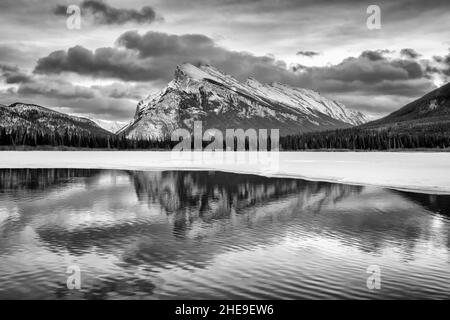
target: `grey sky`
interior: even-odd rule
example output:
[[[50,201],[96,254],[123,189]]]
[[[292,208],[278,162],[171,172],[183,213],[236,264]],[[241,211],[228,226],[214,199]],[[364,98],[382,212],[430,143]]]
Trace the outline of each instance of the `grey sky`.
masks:
[[[265,82],[280,82],[300,87],[310,88],[375,117],[389,113],[447,81],[450,74],[450,1],[429,1],[409,0],[368,2],[352,0],[335,1],[315,0],[252,0],[248,1],[226,0],[83,1],[65,0],[38,1],[34,0],[2,0],[0,7],[0,103],[6,104],[18,101],[37,103],[72,113],[89,114],[102,119],[130,120],[139,99],[161,88],[171,79],[176,65],[184,62],[209,63],[242,80],[250,76]],[[82,10],[81,30],[67,29],[64,8],[72,4],[79,5]],[[367,7],[377,3],[381,9],[381,30],[370,30],[366,27]]]

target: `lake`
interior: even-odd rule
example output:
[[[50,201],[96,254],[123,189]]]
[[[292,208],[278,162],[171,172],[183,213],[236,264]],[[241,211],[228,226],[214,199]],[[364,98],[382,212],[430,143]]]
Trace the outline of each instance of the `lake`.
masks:
[[[209,171],[124,171],[81,169],[0,169],[0,299],[320,299],[397,299],[401,298],[450,299],[450,196],[415,193],[379,188]],[[373,267],[380,287],[370,287]],[[76,279],[80,289],[68,286],[68,279]]]

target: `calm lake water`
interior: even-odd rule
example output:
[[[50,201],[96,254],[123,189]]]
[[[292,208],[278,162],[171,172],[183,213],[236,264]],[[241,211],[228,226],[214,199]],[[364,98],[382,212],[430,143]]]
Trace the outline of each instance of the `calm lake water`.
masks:
[[[96,170],[4,170],[0,171],[0,299],[113,299],[118,298],[143,299],[267,299],[343,299],[450,298],[450,196],[429,195],[376,188],[216,172],[182,171],[148,172]],[[374,265],[381,269],[381,289],[371,290],[367,286],[367,268]],[[81,290],[67,288],[68,269],[80,270]]]

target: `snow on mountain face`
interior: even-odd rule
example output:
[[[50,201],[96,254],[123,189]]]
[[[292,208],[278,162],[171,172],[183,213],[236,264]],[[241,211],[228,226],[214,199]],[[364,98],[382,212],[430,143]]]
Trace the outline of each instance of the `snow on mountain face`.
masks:
[[[76,133],[82,135],[106,135],[110,134],[89,119],[77,117],[65,114],[40,106],[32,104],[15,103],[8,106],[0,106],[0,128],[4,128],[7,132],[11,132],[15,130],[21,130],[22,132],[49,133],[51,134],[57,132],[62,135],[67,132],[72,133]]]
[[[306,89],[296,88],[281,84],[276,83],[269,85],[260,83],[253,79],[249,79],[246,83],[249,87],[253,88],[255,93],[275,102],[280,102],[286,105],[300,110],[307,113],[311,113],[311,109],[316,110],[333,118],[354,125],[359,125],[367,121],[366,117],[360,112],[347,109],[343,104],[326,98],[314,91]]]
[[[175,78],[161,91],[144,99],[138,104],[134,122],[119,132],[131,138],[160,138],[170,136],[171,132],[180,127],[192,130],[193,122],[200,119],[203,123],[203,129],[215,128],[220,130],[241,128],[268,129],[280,129],[280,134],[285,135],[311,131],[342,128],[365,123],[366,119],[362,113],[350,110],[340,103],[330,100],[311,90],[294,88],[277,83],[271,84],[263,84],[251,78],[242,83],[210,66],[202,66],[198,68],[190,64],[184,64],[177,67],[175,73]]]
[[[78,116],[82,118],[85,118],[93,122],[100,127],[112,133],[116,133],[129,124],[129,122],[118,121],[108,120],[98,119],[88,115],[78,115]],[[77,116],[77,115],[73,115],[73,116]]]
[[[129,124],[129,122],[117,121],[106,120],[98,119],[90,119],[93,121],[99,126],[104,129],[109,131],[113,133],[116,133]]]

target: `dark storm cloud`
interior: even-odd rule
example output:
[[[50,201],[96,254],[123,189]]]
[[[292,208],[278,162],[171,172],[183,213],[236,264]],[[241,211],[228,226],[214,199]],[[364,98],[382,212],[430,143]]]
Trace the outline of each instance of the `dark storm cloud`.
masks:
[[[426,63],[428,73],[431,74],[439,76],[445,81],[449,81],[450,79],[450,51],[447,55],[443,56],[435,56],[430,60],[428,60],[423,62]]]
[[[67,101],[72,100],[83,100],[85,105],[77,108],[82,110],[87,105],[91,106],[95,105],[107,107],[106,100],[112,105],[120,106],[120,102],[111,103],[114,99],[129,105],[132,100],[135,102],[140,99],[147,93],[148,87],[144,85],[137,85],[122,83],[115,83],[107,85],[81,86],[57,77],[39,76],[22,72],[18,67],[2,64],[0,64],[0,77],[7,84],[12,84],[17,86],[9,87],[2,94],[8,94],[10,99],[17,97],[9,102],[15,102],[24,98],[38,99],[36,101],[51,101],[64,100],[63,105],[67,105]],[[116,110],[110,109],[112,117],[125,115],[123,113]]]
[[[321,67],[297,67],[295,72],[287,67],[285,63],[268,56],[256,56],[249,53],[230,51],[216,45],[212,39],[202,35],[170,35],[162,33],[151,32],[141,35],[134,31],[123,33],[117,40],[118,48],[104,48],[98,49],[94,52],[78,46],[65,51],[57,51],[39,60],[35,70],[36,73],[60,73],[66,71],[87,75],[105,77],[116,77],[125,80],[154,80],[169,81],[172,77],[175,66],[183,62],[200,63],[207,63],[217,67],[241,79],[252,76],[261,81],[269,82],[277,81],[297,86],[313,87],[319,90],[338,92],[349,90],[349,86],[353,86],[352,90],[366,90],[372,92],[382,83],[385,90],[388,82],[392,82],[392,93],[395,93],[395,88],[400,87],[403,95],[405,85],[411,80],[425,78],[425,72],[422,65],[411,59],[390,59],[384,55],[390,52],[386,50],[365,51],[358,57],[348,58],[336,65]]]
[[[335,0],[333,1],[327,0],[252,0],[244,1],[240,0],[164,0],[166,6],[174,10],[181,8],[195,9],[209,7],[217,11],[224,10],[228,12],[234,12],[271,13],[276,13],[308,10],[311,8],[328,8],[328,11],[323,13],[323,16],[332,15],[333,9],[344,8],[348,10],[346,11],[365,9],[371,4],[380,6],[385,15],[395,16],[396,19],[407,19],[419,15],[424,15],[428,12],[433,11],[441,11],[450,8],[450,2],[447,0],[434,0],[431,2],[420,0],[398,0],[394,1],[388,0],[378,0],[374,3],[370,2],[362,2],[359,0]]]
[[[384,49],[382,50],[367,50],[362,52],[361,57],[369,60],[374,61],[384,60],[386,54],[391,53],[391,51],[389,50]]]
[[[95,93],[89,88],[73,85],[71,83],[61,80],[45,80],[47,81],[23,83],[18,87],[17,94],[26,96],[33,95],[43,95],[43,96],[61,99],[74,98],[85,98],[87,99],[95,97]]]
[[[308,57],[313,57],[321,54],[319,53],[321,52],[311,51],[299,51],[295,54],[298,55]]]
[[[114,120],[128,119],[132,117],[138,99],[142,98],[146,88],[141,88],[124,84],[115,84],[103,86],[94,86],[88,87],[75,85],[69,82],[59,79],[36,79],[36,81],[19,84],[17,89],[11,87],[0,93],[0,97],[3,104],[8,104],[20,101],[39,104],[44,106],[51,107],[62,108],[61,112],[72,113],[92,114],[96,116]]]
[[[13,66],[5,64],[0,64],[0,76],[4,79],[7,84],[25,83],[31,81],[31,76],[28,75],[21,71],[20,70],[17,66]]]
[[[56,51],[38,61],[34,72],[48,74],[67,72],[74,72],[84,75],[96,77],[110,77],[124,80],[169,82],[172,78],[175,66],[184,62],[210,64],[242,80],[251,76],[262,82],[279,82],[298,87],[305,87],[336,96],[354,93],[369,99],[378,95],[389,95],[395,97],[418,97],[433,89],[434,85],[429,78],[429,71],[424,64],[409,57],[391,58],[392,51],[386,50],[366,50],[357,57],[350,57],[337,64],[320,67],[291,66],[270,56],[257,56],[244,52],[231,51],[219,46],[209,37],[197,34],[187,35],[170,35],[163,33],[151,32],[141,35],[134,30],[123,34],[116,40],[117,48],[103,48],[91,51],[79,46],[71,48],[67,51]],[[357,101],[351,101],[351,107],[358,108]]]
[[[95,96],[92,98],[76,97],[67,97],[61,98],[53,96],[38,94],[21,94],[14,91],[10,90],[7,92],[0,91],[0,100],[2,104],[7,105],[19,101],[25,103],[29,103],[36,104],[58,110],[58,111],[70,114],[89,114],[100,119],[121,120],[127,119],[128,120],[132,118],[136,107],[136,101],[125,99],[117,99],[100,96]]]
[[[80,6],[82,15],[87,15],[93,18],[94,22],[98,24],[104,24],[108,25],[115,24],[121,25],[129,22],[133,22],[141,24],[144,23],[152,23],[156,18],[156,14],[153,8],[145,5],[140,11],[133,9],[115,8],[102,1],[90,0],[81,2]],[[67,6],[61,5],[57,5],[53,12],[57,15],[67,16]]]
[[[56,51],[43,58],[39,59],[34,70],[35,74],[59,74],[63,72],[71,72],[95,77],[116,78],[128,81],[159,81],[168,82],[172,77],[176,66],[184,62],[211,64],[242,79],[245,75],[270,73],[270,70],[286,71],[286,64],[271,57],[261,56],[255,56],[249,53],[230,51],[216,45],[212,39],[202,35],[170,35],[163,33],[149,32],[141,36],[136,31],[123,33],[117,40],[118,47],[102,48],[92,51],[80,46],[76,46],[64,51]]]
[[[408,58],[415,59],[421,56],[418,52],[413,49],[409,48],[405,48],[400,51],[400,54],[404,57]]]
[[[101,85],[85,86],[75,85],[70,82],[56,78],[42,78],[25,81],[27,82],[20,82],[17,91],[18,94],[25,95],[44,96],[48,97],[65,99],[70,98],[81,98],[85,99],[98,98],[127,99],[138,101],[137,100],[142,99],[143,95],[147,94],[148,87],[144,85],[134,85],[123,83],[115,83],[107,85]]]
[[[334,90],[339,91],[347,89],[346,85],[350,84],[359,87],[367,87],[387,81],[407,81],[421,78],[425,75],[422,66],[417,62],[412,60],[394,59],[385,58],[379,51],[365,51],[358,57],[351,57],[344,60],[339,64],[323,67],[309,67],[301,66],[300,78],[309,79],[309,83],[314,83],[320,88],[326,84],[328,90]]]
[[[205,36],[195,35],[176,36],[150,32],[142,36],[135,32],[128,32],[119,37],[118,43],[128,49],[136,50],[141,57],[157,59],[158,64],[168,65],[168,62],[182,61],[208,63],[236,76],[241,79],[251,76],[265,82],[282,82],[296,86],[313,86],[319,89],[323,88],[322,82],[327,84],[327,89],[342,90],[349,83],[356,85],[355,80],[360,84],[369,86],[384,81],[406,81],[420,78],[424,76],[422,67],[417,61],[402,59],[388,59],[385,55],[393,52],[385,50],[364,51],[359,57],[345,59],[342,63],[328,67],[305,67],[299,72],[293,72],[287,68],[284,62],[276,60],[272,57],[255,56],[248,53],[229,51],[216,45],[213,40]],[[176,63],[172,63],[172,71]]]
[[[0,63],[9,66],[20,66],[20,70],[2,70],[0,80],[4,88],[37,99],[52,98],[55,105],[65,105],[69,100],[72,108],[97,108],[107,111],[107,102],[136,100],[147,91],[142,88],[159,88],[172,79],[176,65],[186,62],[210,64],[242,80],[251,76],[262,82],[277,82],[314,89],[352,107],[373,112],[387,112],[431,90],[433,86],[432,80],[450,78],[450,56],[444,55],[432,60],[417,56],[414,48],[425,55],[440,54],[441,40],[445,41],[450,0],[436,0],[428,3],[420,0],[376,1],[382,10],[382,30],[369,32],[366,27],[366,9],[369,4],[354,0],[329,1],[325,0],[153,0],[149,3],[133,0],[119,5],[117,1],[22,0],[1,0],[0,5],[0,21],[3,31],[0,46]],[[158,26],[158,30],[170,30],[175,34],[207,32],[226,46],[221,46],[213,38],[200,34],[171,35],[164,33],[150,32],[143,34],[128,32],[121,35],[114,46],[109,46],[118,35],[119,26],[127,23],[144,24],[153,23],[159,19],[159,11],[167,17],[167,24]],[[307,56],[316,57],[310,49],[320,51],[324,56],[311,61],[335,61],[330,65],[313,67],[300,65],[292,66],[274,57],[284,56],[295,61],[294,53],[300,49]],[[64,20],[67,15],[65,5],[79,4],[82,10],[82,31],[67,30]],[[57,80],[77,81],[81,84],[90,83],[91,78],[115,79],[119,84],[109,85],[87,86],[63,83]],[[349,56],[345,52],[364,52],[341,60],[334,58]],[[389,48],[398,50],[394,53],[386,50],[365,50],[369,48]],[[236,48],[250,50],[261,54],[236,51]],[[136,91],[131,82],[136,82],[143,87]],[[61,16],[60,21],[55,22],[55,12]],[[272,52],[274,56],[262,56],[263,52]],[[112,108],[110,112],[119,114],[121,110]],[[89,22],[96,24],[95,28],[89,28]],[[34,68],[33,74],[27,72]]]
[[[148,32],[142,36],[135,31],[130,31],[123,34],[118,38],[117,43],[122,46],[128,49],[133,49],[138,51],[141,57],[156,57],[169,54],[172,55],[181,55],[185,54],[188,56],[199,53],[206,52],[211,52],[219,48],[217,47],[212,39],[204,35],[197,34],[177,35],[171,35],[164,33],[152,32]]]
[[[285,62],[278,60],[271,56],[257,56],[247,52],[241,52],[229,50],[219,46],[210,38],[206,36],[197,34],[179,35],[169,35],[165,33],[151,32],[141,35],[134,31],[123,33],[116,42],[119,46],[135,52],[143,59],[152,62],[153,68],[162,67],[159,71],[169,70],[169,73],[160,73],[166,77],[160,79],[168,81],[172,78],[175,67],[184,62],[189,62],[193,64],[209,64],[227,72],[242,80],[251,75],[264,75],[271,71],[278,71],[272,76],[276,77],[278,73],[283,71],[287,72]]]
[[[449,54],[442,58],[442,62],[444,66],[442,73],[449,77],[450,77],[450,52]]]
[[[161,76],[161,67],[155,66],[139,58],[132,51],[115,48],[101,48],[91,51],[81,46],[75,46],[66,51],[60,50],[52,53],[46,57],[39,59],[35,68],[34,72],[38,74],[58,74],[64,72],[73,72],[82,75],[88,75],[96,77],[111,78],[118,78],[126,80],[140,81],[155,80]]]

